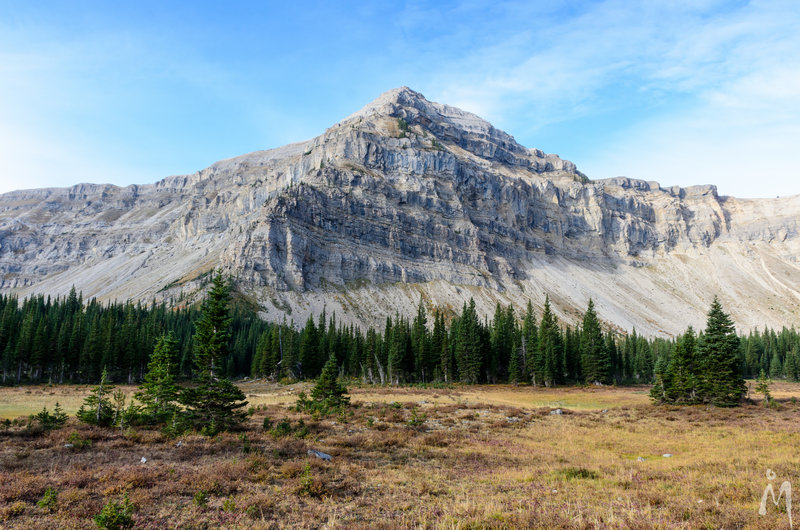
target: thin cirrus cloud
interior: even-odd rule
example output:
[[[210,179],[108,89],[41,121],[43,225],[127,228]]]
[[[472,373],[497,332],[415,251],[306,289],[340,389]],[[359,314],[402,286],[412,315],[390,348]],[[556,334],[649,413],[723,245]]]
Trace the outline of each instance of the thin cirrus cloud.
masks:
[[[245,2],[220,11],[200,2],[188,11],[153,3],[147,17],[110,9],[50,11],[34,8],[0,22],[0,176],[0,192],[23,187],[60,186],[87,181],[123,184],[149,182],[170,174],[193,172],[221,158],[310,138],[389,88],[406,84],[433,99],[475,112],[513,135],[525,145],[556,153],[575,162],[591,179],[621,175],[658,181],[665,185],[717,184],[721,193],[746,197],[799,194],[800,120],[800,3],[792,1],[592,2],[443,1],[398,3],[380,7],[355,3],[348,9],[333,9],[322,3],[303,9],[285,6],[267,9]]]
[[[602,2],[564,22],[553,21],[544,33],[523,32],[494,47],[489,54],[481,50],[454,67],[461,71],[465,62],[475,65],[469,82],[452,82],[450,71],[438,78],[440,92],[454,104],[477,109],[498,125],[513,132],[524,144],[558,150],[594,179],[622,175],[659,181],[666,185],[717,184],[721,193],[749,197],[800,194],[798,174],[800,125],[800,39],[796,31],[800,17],[797,3],[777,2],[682,4],[647,4],[634,8],[628,3]]]

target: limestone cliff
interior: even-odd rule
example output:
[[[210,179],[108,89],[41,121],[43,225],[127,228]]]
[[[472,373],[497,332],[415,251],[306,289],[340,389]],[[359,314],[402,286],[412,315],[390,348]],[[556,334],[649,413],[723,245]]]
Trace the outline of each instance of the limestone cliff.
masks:
[[[0,196],[0,290],[20,293],[65,293],[73,284],[87,295],[105,299],[176,299],[197,294],[209,269],[220,265],[235,278],[238,288],[258,302],[269,319],[290,318],[299,323],[326,305],[342,319],[365,325],[380,323],[387,314],[410,313],[422,297],[430,304],[457,308],[472,295],[483,312],[490,313],[496,301],[524,306],[530,298],[539,307],[548,292],[563,319],[573,322],[592,296],[601,318],[622,328],[653,334],[677,333],[690,324],[700,326],[711,299],[716,293],[741,327],[794,325],[800,306],[800,270],[798,266],[800,197],[770,200],[741,200],[717,195],[715,186],[661,188],[657,183],[620,178],[590,182],[570,161],[519,145],[512,137],[472,114],[427,100],[405,86],[385,94],[313,140],[222,161],[191,176],[170,177],[152,185],[121,187],[83,184],[71,188],[18,191]]]

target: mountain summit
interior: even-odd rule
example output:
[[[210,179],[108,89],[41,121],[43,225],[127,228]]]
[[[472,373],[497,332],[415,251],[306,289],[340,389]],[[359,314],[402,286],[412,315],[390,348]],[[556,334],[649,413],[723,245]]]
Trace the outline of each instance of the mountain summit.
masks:
[[[386,93],[312,140],[221,161],[193,175],[170,177],[155,184],[123,187],[83,184],[69,188],[20,191],[0,195],[0,289],[22,295],[67,293],[73,284],[87,296],[103,299],[181,300],[198,296],[212,267],[223,267],[243,294],[258,304],[267,319],[289,318],[299,323],[326,307],[342,320],[364,325],[380,325],[387,315],[412,313],[420,301],[454,310],[473,296],[481,312],[490,313],[498,301],[521,308],[530,300],[540,307],[548,293],[563,320],[575,322],[591,296],[601,318],[624,329],[653,334],[671,334],[702,323],[704,311],[716,294],[742,327],[791,325],[800,311],[800,276],[798,272],[800,197],[768,200],[745,200],[718,196],[715,186],[672,187],[626,178],[590,181],[570,161],[519,145],[514,138],[473,114],[428,100],[405,86]]]

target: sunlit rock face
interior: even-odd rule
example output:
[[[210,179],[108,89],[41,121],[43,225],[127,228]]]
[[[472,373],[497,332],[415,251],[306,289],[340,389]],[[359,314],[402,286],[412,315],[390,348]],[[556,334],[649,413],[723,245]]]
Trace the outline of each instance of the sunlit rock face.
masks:
[[[381,324],[387,315],[412,314],[422,297],[426,304],[456,311],[472,296],[481,312],[491,314],[497,302],[523,308],[530,299],[539,308],[548,293],[562,320],[574,324],[591,296],[602,319],[620,329],[666,335],[678,333],[688,325],[702,326],[710,300],[717,294],[742,328],[794,325],[800,313],[800,270],[797,263],[800,198],[745,200],[718,196],[715,186],[671,187],[624,177],[590,182],[570,161],[519,145],[512,137],[472,114],[428,100],[406,87],[390,91],[312,140],[222,161],[191,176],[169,177],[155,184],[124,187],[84,184],[70,188],[17,191],[0,196],[0,290],[20,294],[65,294],[73,285],[89,297],[183,303],[199,296],[211,268],[223,267],[243,294],[259,305],[266,319],[302,321],[326,307],[340,320],[364,326]]]

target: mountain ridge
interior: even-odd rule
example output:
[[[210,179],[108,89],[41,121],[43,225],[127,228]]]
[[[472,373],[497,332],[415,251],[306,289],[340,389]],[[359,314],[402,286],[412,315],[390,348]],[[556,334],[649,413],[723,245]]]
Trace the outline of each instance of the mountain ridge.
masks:
[[[378,326],[386,315],[411,313],[421,299],[456,310],[471,295],[483,313],[491,313],[495,302],[513,303],[520,308],[530,299],[539,307],[549,292],[561,318],[574,323],[591,295],[602,319],[623,329],[670,335],[700,321],[713,295],[718,293],[743,326],[792,325],[800,305],[797,261],[800,196],[777,199],[741,199],[719,196],[715,186],[672,187],[625,177],[588,181],[572,162],[524,146],[476,115],[428,100],[406,86],[389,91],[313,139],[223,160],[191,175],[168,177],[152,184],[126,186],[80,184],[73,187],[15,191],[0,196],[0,290],[26,295],[34,292],[65,293],[73,283],[90,297],[175,300],[198,295],[208,269],[221,265],[270,320],[280,320],[288,309],[298,324],[327,305],[345,321]]]

